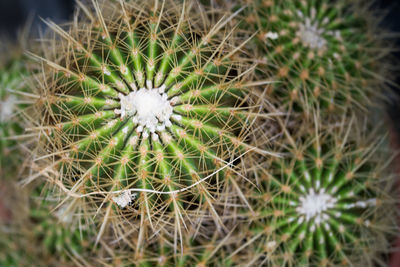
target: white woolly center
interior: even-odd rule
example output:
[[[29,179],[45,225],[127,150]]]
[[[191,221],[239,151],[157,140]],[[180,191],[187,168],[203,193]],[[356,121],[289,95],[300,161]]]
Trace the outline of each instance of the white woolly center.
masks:
[[[137,131],[140,132],[145,131],[148,135],[147,131],[153,133],[156,131],[163,131],[167,127],[171,126],[171,122],[170,119],[173,113],[172,101],[169,101],[167,96],[164,92],[166,86],[164,85],[159,88],[152,88],[151,83],[147,82],[147,88],[142,88],[132,92],[127,95],[119,94],[121,109],[114,111],[123,118],[127,116],[131,117],[134,122],[138,124]]]
[[[329,36],[334,36],[337,40],[341,40],[341,34],[339,30],[334,31],[326,30],[326,28],[330,21],[328,17],[325,17],[322,21],[318,21],[316,16],[317,12],[315,8],[312,7],[310,17],[306,17],[301,11],[297,11],[297,15],[303,22],[299,24],[299,28],[296,34],[301,40],[303,44],[308,47],[313,49],[326,50],[328,43],[324,36],[324,35]]]
[[[72,213],[70,212],[68,212],[68,204],[64,204],[55,212],[55,216],[57,217],[60,222],[65,223],[67,224],[72,222],[73,218]]]
[[[337,202],[337,199],[326,193],[322,188],[320,192],[316,192],[312,189],[310,189],[309,194],[304,197],[299,197],[300,203],[301,204],[297,207],[296,211],[304,217],[307,222],[313,219],[315,224],[319,225],[320,223],[325,221],[329,219],[329,215],[324,212],[329,211],[327,210],[334,208]]]
[[[305,46],[307,46],[313,49],[325,49],[327,44],[327,42],[322,35],[323,35],[324,31],[324,29],[320,29],[318,23],[318,22],[311,23],[311,20],[308,18],[306,18],[305,23],[300,24],[299,26],[299,30],[297,34],[300,38]]]
[[[14,110],[16,102],[16,97],[12,95],[10,96],[8,96],[4,101],[0,101],[0,121],[2,122],[6,122],[10,120],[14,114]]]

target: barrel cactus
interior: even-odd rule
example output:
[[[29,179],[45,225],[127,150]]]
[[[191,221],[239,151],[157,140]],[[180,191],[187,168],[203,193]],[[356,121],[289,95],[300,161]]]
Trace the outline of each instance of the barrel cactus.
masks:
[[[378,32],[377,27],[379,19],[371,13],[366,4],[359,1],[352,3],[348,1],[322,1],[262,0],[248,3],[249,9],[245,16],[243,24],[245,29],[251,29],[249,34],[257,33],[255,40],[257,49],[260,53],[258,60],[260,64],[259,71],[260,75],[274,75],[280,82],[271,88],[271,93],[286,105],[284,110],[300,111],[311,115],[313,110],[316,106],[327,113],[334,114],[348,110],[364,109],[371,103],[371,98],[382,94],[383,79],[386,75],[386,66],[385,59],[390,53],[390,45],[385,43],[382,31]]]
[[[200,7],[191,2],[183,4],[166,1],[140,1],[109,2],[101,1],[90,6],[80,5],[80,14],[72,24],[63,27],[47,22],[57,37],[48,37],[45,50],[31,57],[42,63],[33,78],[37,83],[37,94],[40,98],[34,107],[37,111],[26,111],[30,121],[40,125],[26,127],[42,136],[35,162],[44,161],[42,173],[55,169],[49,182],[56,184],[71,198],[83,198],[88,213],[95,214],[100,226],[99,239],[111,222],[114,226],[115,233],[125,233],[127,224],[140,234],[142,243],[149,227],[155,231],[172,226],[177,235],[181,235],[187,220],[193,215],[192,223],[210,218],[222,227],[222,222],[214,206],[219,200],[222,204],[229,196],[222,193],[226,184],[236,183],[226,171],[233,168],[232,161],[246,151],[255,150],[245,143],[251,125],[258,116],[258,108],[251,95],[252,84],[252,68],[244,68],[245,64],[235,53],[241,48],[232,32],[227,32],[226,27],[235,15],[222,16],[213,11],[203,11],[214,16],[200,16],[193,11]],[[138,218],[132,223],[127,223],[126,218]]]
[[[74,266],[78,263],[83,264],[82,259],[86,257],[93,251],[99,251],[90,245],[95,237],[89,230],[89,225],[83,221],[77,222],[72,220],[71,213],[66,209],[67,205],[63,205],[58,209],[55,200],[57,199],[54,195],[50,194],[50,190],[37,188],[27,187],[21,188],[12,181],[4,180],[0,183],[0,188],[2,195],[0,202],[0,266],[56,266],[60,264],[63,266]]]
[[[113,251],[114,255],[111,257],[105,257],[104,263],[106,263],[116,267],[145,266],[167,267],[172,266],[186,267],[193,266],[199,267],[212,266],[223,266],[225,267],[234,266],[232,260],[228,258],[229,252],[227,249],[234,240],[232,236],[228,235],[222,238],[215,235],[208,239],[187,237],[184,242],[182,252],[176,254],[173,242],[168,237],[162,236],[159,237],[157,242],[141,249],[140,252],[127,249]],[[194,235],[196,233],[191,229],[190,233]]]
[[[2,178],[6,176],[5,173],[9,174],[15,171],[15,167],[20,163],[20,156],[17,151],[17,147],[18,145],[14,138],[24,132],[19,121],[21,117],[19,113],[19,107],[23,105],[18,99],[16,92],[22,92],[26,88],[25,79],[27,72],[21,52],[19,51],[15,53],[11,52],[11,56],[0,61],[0,174]]]
[[[44,260],[47,259],[47,265],[61,263],[64,265],[72,265],[90,251],[96,251],[91,245],[96,235],[90,234],[90,225],[81,220],[73,220],[75,215],[68,209],[69,205],[65,204],[57,208],[57,201],[60,196],[56,197],[47,189],[42,190],[36,189],[34,193],[31,193],[32,197],[30,205],[29,219],[31,222],[33,235],[32,237],[33,241],[42,244],[40,254],[36,255]],[[56,259],[53,255],[57,255]]]
[[[322,130],[314,127],[283,138],[281,151],[286,157],[279,159],[273,159],[265,162],[264,168],[259,169],[259,186],[248,194],[249,198],[255,208],[255,214],[249,214],[252,226],[244,230],[248,235],[247,250],[252,251],[250,260],[270,266],[372,266],[380,260],[380,256],[388,251],[391,235],[396,232],[396,210],[393,192],[393,178],[388,170],[390,155],[383,151],[382,139],[372,136],[372,140],[366,137],[364,128],[360,128],[348,121],[343,121],[334,127]]]

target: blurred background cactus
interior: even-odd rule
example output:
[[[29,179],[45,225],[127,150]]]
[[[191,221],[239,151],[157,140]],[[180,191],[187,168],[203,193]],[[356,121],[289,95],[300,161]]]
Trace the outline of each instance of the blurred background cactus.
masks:
[[[272,1],[249,1],[249,10],[245,15],[243,26],[246,30],[250,28],[250,34],[257,32],[257,36],[254,40],[258,49],[260,62],[259,73],[268,77],[272,76],[279,82],[273,85],[270,92],[274,98],[279,98],[281,106],[286,110],[301,111],[308,115],[312,114],[313,109],[317,108],[325,113],[337,114],[344,111],[361,109],[365,111],[367,107],[376,96],[382,97],[383,85],[382,81],[389,71],[390,66],[383,61],[393,50],[393,43],[387,42],[386,33],[379,28],[379,22],[383,17],[373,13],[370,8],[371,4],[367,1]]]
[[[394,197],[396,176],[387,169],[391,161],[387,139],[375,132],[367,134],[365,126],[355,125],[355,121],[344,118],[334,125],[319,125],[320,118],[294,133],[283,136],[278,145],[281,153],[288,156],[284,158],[266,160],[262,159],[256,175],[253,180],[257,182],[257,187],[246,193],[255,210],[255,216],[247,212],[246,217],[250,218],[251,227],[242,231],[248,231],[251,238],[243,249],[255,251],[254,263],[276,266],[372,266],[381,260],[380,255],[389,250],[391,245],[389,236],[395,237],[397,233],[397,211],[393,205],[396,201]]]
[[[389,144],[385,110],[397,98],[389,89],[396,86],[394,61],[395,47],[394,34],[385,29],[392,16],[383,16],[375,7],[386,7],[384,1],[373,3],[366,1],[217,1],[52,1],[33,12],[35,4],[42,6],[47,0],[30,1],[17,0],[1,18],[33,15],[31,34],[38,36],[23,44],[3,46],[0,75],[1,131],[0,266],[341,266],[386,266],[395,239],[398,235],[398,197],[396,187],[395,154]],[[10,21],[5,23],[7,32],[14,34]]]
[[[14,137],[23,133],[23,129],[21,123],[21,117],[19,113],[19,108],[27,104],[22,101],[17,99],[18,94],[26,90],[27,85],[26,82],[27,69],[23,61],[23,50],[24,40],[20,40],[18,45],[15,46],[10,40],[4,39],[0,47],[1,54],[0,59],[0,153],[0,175],[4,177],[16,172],[15,166],[19,163],[21,163],[21,156],[17,150],[17,143]]]

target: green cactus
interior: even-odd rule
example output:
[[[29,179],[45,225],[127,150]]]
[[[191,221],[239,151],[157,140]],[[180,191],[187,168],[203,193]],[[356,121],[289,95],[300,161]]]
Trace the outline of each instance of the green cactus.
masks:
[[[255,39],[260,56],[259,74],[273,76],[280,81],[270,88],[272,94],[285,104],[285,110],[301,111],[311,115],[316,106],[325,113],[336,114],[345,110],[365,109],[371,103],[371,98],[377,95],[381,97],[385,67],[385,58],[390,52],[390,46],[383,43],[383,39],[376,29],[378,19],[370,13],[363,3],[337,0],[333,1],[323,0],[302,1],[282,0],[257,0],[249,4],[249,10],[243,24],[250,34],[259,33]]]
[[[155,266],[160,267],[168,267],[172,266],[181,267],[187,267],[191,266],[200,267],[212,266],[225,267],[233,266],[232,260],[227,258],[228,252],[226,249],[233,240],[232,236],[227,236],[221,239],[218,239],[216,234],[208,240],[195,240],[191,237],[186,239],[181,252],[176,252],[173,241],[160,235],[157,242],[149,246],[144,247],[139,251],[132,251],[128,249],[125,249],[121,251],[114,250],[114,255],[108,259],[107,263],[113,266],[120,267],[138,266],[145,267]],[[191,233],[194,234],[193,230]]]
[[[64,204],[56,210],[56,203],[50,191],[42,190],[41,194],[36,196],[31,202],[30,213],[30,217],[29,218],[32,222],[33,239],[37,242],[42,244],[42,255],[53,260],[51,255],[57,255],[57,262],[63,262],[64,264],[71,263],[73,258],[87,254],[88,251],[94,249],[90,244],[94,242],[94,236],[90,234],[90,226],[86,223],[78,223],[73,220],[73,215],[68,209],[68,205]]]
[[[251,83],[246,83],[251,77],[252,69],[244,68],[245,62],[234,57],[239,48],[232,34],[226,34],[224,28],[233,17],[222,17],[219,21],[197,16],[192,2],[184,5],[170,2],[140,2],[141,8],[133,1],[116,3],[94,3],[93,10],[88,7],[80,9],[89,18],[80,18],[66,30],[52,23],[47,23],[61,39],[49,37],[52,41],[41,56],[31,55],[43,62],[43,67],[35,77],[39,82],[37,87],[40,98],[36,107],[37,114],[25,112],[31,116],[27,121],[42,122],[40,127],[25,127],[37,129],[42,138],[39,158],[51,161],[43,167],[57,169],[56,183],[72,197],[87,198],[88,209],[104,215],[99,222],[101,226],[100,237],[109,222],[122,227],[118,219],[133,215],[141,221],[136,228],[144,238],[148,226],[152,231],[171,225],[182,235],[184,220],[210,212],[215,223],[222,224],[214,204],[221,198],[220,193],[232,178],[224,172],[232,166],[228,162],[241,153],[252,148],[245,143],[251,124],[258,116],[251,94]]]
[[[59,208],[55,205],[54,196],[51,195],[49,190],[34,189],[28,188],[22,188],[9,181],[4,181],[1,187],[1,192],[4,196],[0,200],[5,209],[9,210],[9,214],[6,218],[1,211],[0,222],[0,246],[1,250],[0,257],[0,266],[55,266],[59,264],[63,266],[75,266],[74,263],[80,262],[79,260],[98,250],[88,245],[94,243],[95,236],[91,233],[88,223],[78,223],[72,220],[71,214],[67,209],[68,205],[65,204]]]
[[[349,121],[343,121],[334,127],[321,130],[310,127],[311,130],[290,136],[282,141],[282,153],[285,158],[269,160],[259,171],[257,190],[248,193],[256,213],[251,215],[252,225],[249,229],[252,248],[246,249],[256,251],[252,257],[269,266],[371,266],[380,259],[380,254],[388,251],[390,235],[396,231],[395,223],[396,213],[393,197],[393,178],[387,171],[390,160],[387,153],[380,153],[382,141],[373,134],[372,140],[365,137],[365,127],[361,131]]]
[[[23,132],[20,122],[18,122],[18,104],[18,97],[12,92],[21,91],[27,86],[24,83],[24,78],[27,74],[27,71],[21,56],[19,55],[0,64],[0,175],[2,178],[6,178],[6,172],[9,176],[14,170],[21,158],[17,152],[17,142],[11,139]]]

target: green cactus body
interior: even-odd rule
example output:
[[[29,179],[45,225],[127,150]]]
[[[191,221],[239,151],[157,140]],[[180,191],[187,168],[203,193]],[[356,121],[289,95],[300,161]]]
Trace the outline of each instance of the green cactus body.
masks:
[[[385,165],[376,158],[376,146],[368,147],[361,145],[360,141],[351,141],[347,134],[338,134],[338,131],[333,131],[329,134],[307,134],[296,139],[297,146],[289,145],[282,151],[285,157],[270,162],[261,176],[257,194],[253,195],[256,216],[251,227],[251,240],[256,244],[260,259],[272,266],[370,266],[374,260],[379,258],[378,254],[385,251],[388,245],[387,233],[391,231],[391,218],[395,218],[395,207],[391,206],[389,188],[383,169]]]
[[[12,182],[5,180],[0,183],[1,194],[5,198],[0,199],[0,204],[5,206],[0,209],[6,208],[10,209],[9,215],[0,214],[0,266],[55,266],[59,264],[63,266],[76,266],[72,263],[77,263],[81,259],[89,254],[89,251],[98,251],[89,245],[94,238],[87,224],[74,222],[66,213],[65,204],[60,208],[56,208],[54,200],[50,201],[50,191],[45,190],[28,188],[20,188]],[[43,191],[42,196],[40,196],[39,191]]]
[[[361,108],[365,107],[369,103],[371,95],[378,93],[374,84],[380,80],[375,77],[378,72],[372,62],[377,55],[374,51],[379,51],[380,41],[369,32],[372,28],[368,26],[368,18],[356,15],[354,7],[346,1],[317,1],[267,0],[265,1],[256,1],[250,5],[252,10],[247,14],[244,25],[260,32],[255,39],[263,60],[259,68],[260,73],[272,73],[280,82],[272,87],[273,94],[279,98],[281,102],[288,104],[289,108],[310,113],[316,105],[326,113],[334,110],[339,111],[351,106]],[[380,53],[385,53],[386,49],[380,49]]]
[[[197,210],[209,210],[217,223],[218,216],[213,206],[215,199],[212,195],[221,191],[228,177],[218,170],[247,146],[244,141],[248,127],[248,120],[251,115],[249,104],[250,96],[242,79],[248,74],[241,74],[240,64],[231,59],[229,37],[220,32],[225,22],[210,23],[213,27],[204,27],[200,18],[194,17],[188,19],[190,6],[186,5],[147,3],[137,10],[132,0],[125,3],[109,3],[95,7],[96,13],[91,14],[91,23],[82,18],[81,23],[72,25],[68,32],[55,25],[49,24],[63,39],[52,44],[57,56],[48,55],[44,60],[47,64],[41,74],[46,76],[46,85],[41,93],[43,99],[39,104],[39,116],[45,117],[43,128],[52,131],[48,139],[44,137],[44,146],[57,156],[56,163],[59,167],[62,186],[73,194],[87,193],[88,202],[102,207],[104,196],[110,201],[106,206],[106,216],[116,217],[112,214],[130,212],[144,220],[161,222],[180,221]]]
[[[117,256],[113,257],[112,265],[119,267],[137,266],[144,267],[156,266],[159,267],[187,267],[191,266],[200,267],[212,266],[225,267],[233,266],[231,259],[227,259],[227,251],[225,251],[229,238],[220,240],[213,238],[209,240],[200,242],[191,239],[184,242],[182,251],[177,254],[170,240],[160,236],[158,242],[142,249],[139,253],[131,251],[129,254],[125,249],[122,253],[116,253]]]
[[[48,257],[52,255],[59,255],[57,261],[64,262],[71,262],[71,258],[76,257],[76,255],[85,255],[91,242],[89,232],[87,224],[80,224],[81,229],[75,225],[70,215],[63,214],[63,206],[54,212],[48,200],[44,199],[32,205],[30,212],[30,220],[32,221],[34,238],[37,242],[40,242],[43,246],[42,252],[44,257]],[[83,229],[82,227],[86,227],[88,229]],[[91,246],[90,249],[94,249]]]

